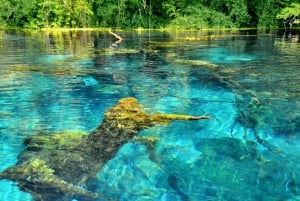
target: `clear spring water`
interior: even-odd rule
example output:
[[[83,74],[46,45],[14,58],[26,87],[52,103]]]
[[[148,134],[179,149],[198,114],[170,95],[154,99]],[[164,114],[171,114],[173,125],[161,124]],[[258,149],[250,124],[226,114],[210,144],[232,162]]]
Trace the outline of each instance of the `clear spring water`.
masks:
[[[196,115],[211,115],[213,119],[196,122],[175,122],[165,127],[154,127],[138,134],[159,137],[160,140],[151,151],[143,144],[135,142],[126,143],[114,158],[107,163],[93,180],[84,188],[107,195],[118,200],[136,200],[183,201],[216,200],[232,201],[239,200],[255,201],[260,200],[265,201],[300,200],[300,65],[300,43],[291,39],[284,39],[277,35],[261,35],[245,33],[209,33],[187,32],[179,33],[157,32],[144,33],[132,32],[118,32],[124,39],[118,48],[109,48],[116,38],[105,32],[70,32],[30,33],[0,32],[0,172],[16,163],[18,154],[24,149],[22,142],[24,138],[46,131],[79,130],[91,131],[97,127],[103,118],[104,112],[121,98],[131,96],[135,97],[150,111]],[[30,194],[20,191],[15,183],[3,179],[0,183],[0,196],[3,201],[25,201],[32,200]]]

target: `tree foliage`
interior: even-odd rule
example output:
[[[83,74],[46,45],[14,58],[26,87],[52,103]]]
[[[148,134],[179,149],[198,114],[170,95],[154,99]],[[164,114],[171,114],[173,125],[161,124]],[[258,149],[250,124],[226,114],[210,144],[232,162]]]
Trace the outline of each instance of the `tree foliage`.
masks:
[[[276,15],[277,19],[279,19],[283,20],[284,27],[286,28],[286,24],[288,24],[291,29],[294,23],[295,24],[300,24],[300,3],[292,3],[291,6],[283,8],[280,12],[277,16]]]
[[[256,0],[157,0],[0,0],[1,5],[0,10],[0,28],[10,27],[31,28],[56,27],[66,27],[70,28],[83,27],[106,27],[135,28],[139,27],[150,28],[168,27],[183,28],[194,28],[198,29],[205,28],[230,28],[234,27],[239,28],[247,27],[270,28],[277,28],[288,23],[297,24],[299,19],[299,0],[266,0],[264,1]]]
[[[203,6],[188,6],[175,18],[170,22],[169,26],[171,27],[180,28],[183,24],[187,28],[199,28],[230,28],[235,27],[234,23],[231,21],[230,17],[225,15],[222,13]]]

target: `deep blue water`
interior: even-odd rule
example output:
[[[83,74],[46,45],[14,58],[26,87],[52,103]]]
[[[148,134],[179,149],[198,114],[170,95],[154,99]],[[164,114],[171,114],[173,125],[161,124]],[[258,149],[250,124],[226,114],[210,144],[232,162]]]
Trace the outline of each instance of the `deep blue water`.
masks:
[[[135,97],[149,112],[177,113],[195,115],[211,115],[213,119],[196,122],[174,122],[167,126],[155,127],[142,131],[139,135],[154,136],[160,139],[151,152],[145,145],[132,141],[124,145],[113,159],[108,162],[88,186],[83,187],[119,200],[129,200],[144,201],[148,200],[175,201],[223,200],[227,201],[244,200],[249,201],[260,200],[265,201],[300,200],[300,69],[300,43],[295,40],[283,38],[276,34],[222,33],[183,32],[179,33],[157,32],[117,32],[124,38],[119,47],[109,48],[115,40],[113,36],[105,32],[66,32],[46,32],[30,33],[0,32],[0,171],[17,163],[17,155],[24,149],[22,142],[26,137],[49,131],[75,130],[92,131],[100,124],[106,110],[123,97]],[[11,200],[24,201],[32,200],[30,194],[20,191],[15,183],[3,179],[0,183],[0,196],[3,201]]]

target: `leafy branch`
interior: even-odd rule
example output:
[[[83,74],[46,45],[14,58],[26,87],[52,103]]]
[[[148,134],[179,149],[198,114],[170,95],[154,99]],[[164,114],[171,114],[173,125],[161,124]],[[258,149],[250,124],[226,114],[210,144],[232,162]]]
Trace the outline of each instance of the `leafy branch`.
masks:
[[[283,22],[285,29],[287,29],[287,25],[288,23],[290,30],[294,24],[299,24],[300,22],[300,18],[299,20],[300,14],[300,3],[292,3],[290,7],[283,8],[280,13],[275,17],[278,19],[284,20],[283,21]]]

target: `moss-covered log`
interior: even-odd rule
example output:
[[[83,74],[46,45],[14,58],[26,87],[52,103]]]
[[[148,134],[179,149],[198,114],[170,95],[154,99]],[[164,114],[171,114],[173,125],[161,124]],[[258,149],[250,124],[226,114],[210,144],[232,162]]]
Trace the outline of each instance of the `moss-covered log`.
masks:
[[[25,139],[24,143],[26,147],[25,151],[19,155],[19,162],[14,166],[7,169],[0,174],[0,179],[9,179],[18,183],[21,189],[32,194],[35,200],[48,201],[61,201],[75,199],[83,201],[102,200],[110,200],[104,196],[88,191],[83,188],[87,181],[95,176],[104,164],[114,156],[122,145],[134,138],[139,131],[157,125],[166,125],[170,122],[176,120],[191,120],[210,119],[210,116],[194,116],[171,114],[162,114],[158,113],[152,114],[148,114],[138,102],[135,98],[125,98],[120,100],[115,106],[106,112],[104,119],[98,128],[88,135],[83,132],[74,132],[73,135],[69,132],[60,132],[53,134],[43,134]]]

